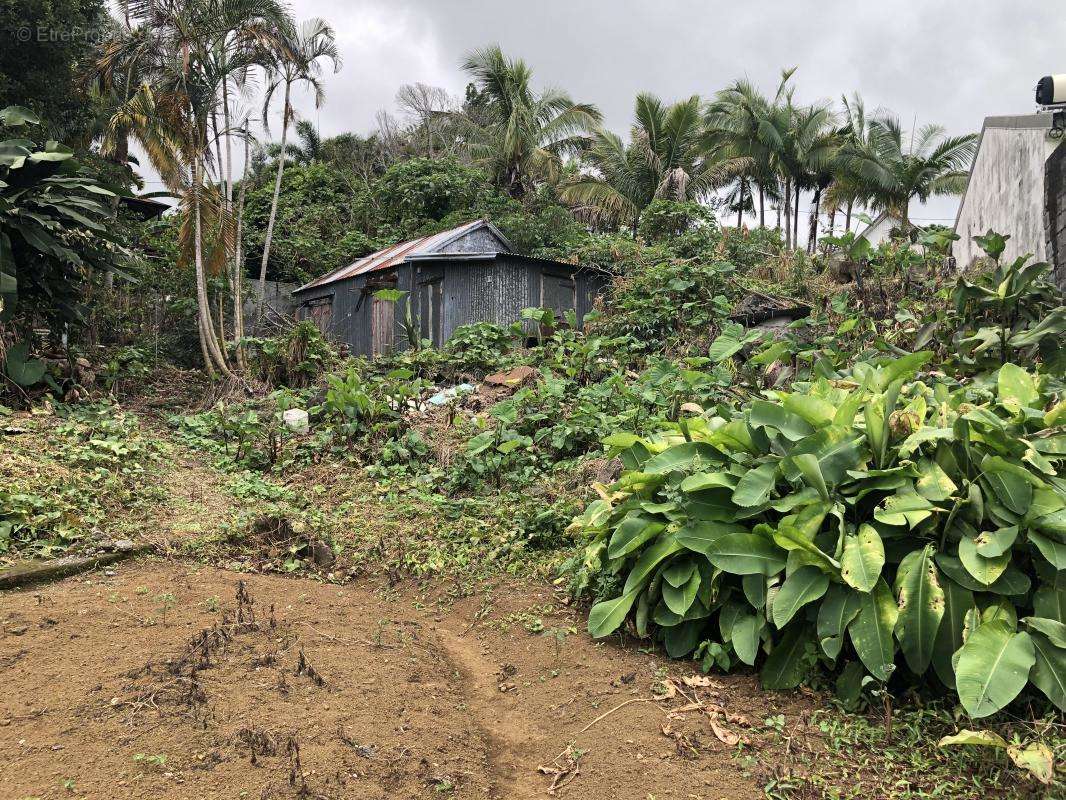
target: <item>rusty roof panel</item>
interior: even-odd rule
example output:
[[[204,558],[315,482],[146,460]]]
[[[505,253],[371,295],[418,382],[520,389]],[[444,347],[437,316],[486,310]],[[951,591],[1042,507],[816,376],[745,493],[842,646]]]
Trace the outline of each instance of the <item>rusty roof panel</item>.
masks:
[[[437,247],[474,229],[480,225],[488,223],[484,220],[478,219],[452,229],[392,245],[370,254],[349,265],[345,266],[326,274],[300,287],[296,292],[325,285],[359,275],[391,268],[403,262],[407,257],[430,253]]]

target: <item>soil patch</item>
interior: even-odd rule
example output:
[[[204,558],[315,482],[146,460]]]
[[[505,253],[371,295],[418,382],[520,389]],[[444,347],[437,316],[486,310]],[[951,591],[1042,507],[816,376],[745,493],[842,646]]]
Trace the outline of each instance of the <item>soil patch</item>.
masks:
[[[6,690],[0,700],[0,784],[8,797],[193,798],[211,797],[508,798],[545,797],[553,785],[560,798],[756,798],[786,749],[818,743],[805,724],[812,703],[802,695],[764,695],[746,675],[692,681],[692,670],[629,646],[593,641],[580,631],[580,619],[547,588],[509,583],[486,587],[478,596],[455,600],[407,583],[385,590],[264,575],[246,575],[188,564],[148,560],[34,589],[2,594],[0,664]],[[784,713],[788,736],[766,730],[763,718]]]

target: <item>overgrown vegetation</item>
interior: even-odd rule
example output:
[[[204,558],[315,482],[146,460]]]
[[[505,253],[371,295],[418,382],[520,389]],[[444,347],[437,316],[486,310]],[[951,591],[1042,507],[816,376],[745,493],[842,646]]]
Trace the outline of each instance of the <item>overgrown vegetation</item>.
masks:
[[[341,64],[331,27],[319,19],[299,25],[276,3],[226,6],[178,0],[131,8],[106,42],[69,48],[78,62],[44,71],[85,97],[65,125],[69,97],[22,98],[0,112],[0,397],[0,555],[5,561],[92,550],[108,539],[137,536],[163,504],[214,503],[167,550],[240,569],[303,573],[339,583],[363,575],[443,581],[452,597],[478,592],[484,578],[507,574],[554,582],[589,607],[592,636],[632,635],[710,671],[757,670],[766,689],[834,691],[836,708],[818,717],[832,767],[857,778],[850,786],[814,766],[767,781],[769,796],[878,796],[1057,791],[1066,680],[1066,354],[1066,308],[1044,265],[1025,257],[1001,263],[1008,237],[992,231],[977,239],[988,256],[959,275],[946,269],[953,232],[913,225],[912,203],[960,191],[976,140],[927,125],[909,137],[892,114],[866,115],[861,101],[799,103],[790,70],[770,97],[742,80],[709,97],[666,102],[642,93],[627,140],[603,128],[599,110],[561,90],[538,87],[527,64],[489,46],[463,59],[471,82],[461,102],[425,85],[401,88],[402,122],[383,115],[377,132],[321,138],[311,122],[294,118],[292,91],[321,90],[322,67]],[[281,319],[249,296],[249,279],[304,282],[393,242],[454,227],[479,216],[493,220],[522,253],[600,267],[612,281],[580,326],[574,313],[532,307],[507,326],[481,322],[458,328],[440,348],[419,340],[417,319],[403,318],[403,292],[385,289],[407,334],[403,349],[372,359],[351,357],[312,321]],[[180,206],[160,221],[134,220],[119,200],[136,181],[128,140],[139,141]],[[282,109],[279,143],[256,142],[235,99],[260,77]],[[197,462],[196,486],[178,501],[163,484],[176,452]],[[891,239],[875,246],[851,229],[864,211],[888,213],[896,222]],[[67,146],[31,133],[38,128],[66,133]],[[807,231],[798,230],[803,193],[810,199]],[[570,628],[553,628],[556,661]],[[891,771],[905,772],[907,786],[885,784]],[[163,621],[174,595],[158,595]],[[174,369],[198,365],[208,380]],[[162,768],[161,754],[137,762]]]
[[[162,466],[163,448],[153,437],[145,435],[135,417],[107,404],[59,407],[54,415],[39,416],[26,420],[11,417],[9,409],[0,409],[2,435],[18,443],[0,462],[0,555],[15,551],[24,555],[49,556],[71,549],[93,549],[103,539],[132,538],[137,512],[159,495],[157,476]]]
[[[634,609],[637,635],[655,634],[675,658],[698,650],[706,668],[759,663],[764,686],[791,689],[807,679],[818,660],[840,672],[841,693],[856,694],[866,673],[882,682],[906,683],[931,671],[957,693],[972,718],[997,712],[1018,695],[1040,657],[1031,681],[1063,709],[1061,657],[1043,630],[1057,630],[1058,537],[1062,535],[1063,486],[1054,466],[1062,458],[1060,384],[1047,385],[1013,363],[1000,368],[996,385],[961,386],[934,376],[913,379],[928,352],[877,365],[866,363],[748,404],[727,416],[683,418],[669,431],[649,439],[618,433],[606,440],[628,469],[580,518],[579,526],[594,538],[575,577],[584,587],[602,571],[622,583],[621,595],[593,607],[588,628],[596,637],[612,633]]]

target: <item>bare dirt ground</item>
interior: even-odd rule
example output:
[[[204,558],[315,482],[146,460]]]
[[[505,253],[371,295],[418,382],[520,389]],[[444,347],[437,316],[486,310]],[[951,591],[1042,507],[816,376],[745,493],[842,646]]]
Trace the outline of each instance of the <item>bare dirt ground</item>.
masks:
[[[691,668],[617,642],[594,642],[582,630],[582,618],[545,587],[505,582],[458,601],[406,582],[392,588],[230,572],[189,563],[147,560],[0,597],[0,797],[183,798],[526,798],[539,797],[738,800],[757,797],[787,750],[819,744],[806,721],[814,702],[808,696],[763,694],[749,676],[698,678]],[[783,713],[786,733],[768,733],[762,719]],[[243,580],[247,599],[236,596]]]

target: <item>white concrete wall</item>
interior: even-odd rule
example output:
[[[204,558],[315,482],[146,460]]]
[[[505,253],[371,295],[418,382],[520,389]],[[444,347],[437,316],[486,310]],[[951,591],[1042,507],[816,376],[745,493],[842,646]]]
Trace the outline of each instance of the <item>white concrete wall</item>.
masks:
[[[1008,260],[1030,252],[1039,260],[1047,260],[1044,214],[1044,162],[1058,143],[1047,136],[1051,114],[1020,117],[991,117],[986,119],[967,189],[960,206],[955,231],[961,238],[951,248],[958,267],[963,270],[984,253],[972,239],[991,230],[1010,235],[1003,258]]]
[[[858,236],[867,239],[874,248],[878,247],[882,243],[890,240],[890,235],[893,228],[899,226],[899,221],[886,214],[881,214],[874,218],[870,225],[866,226]]]

